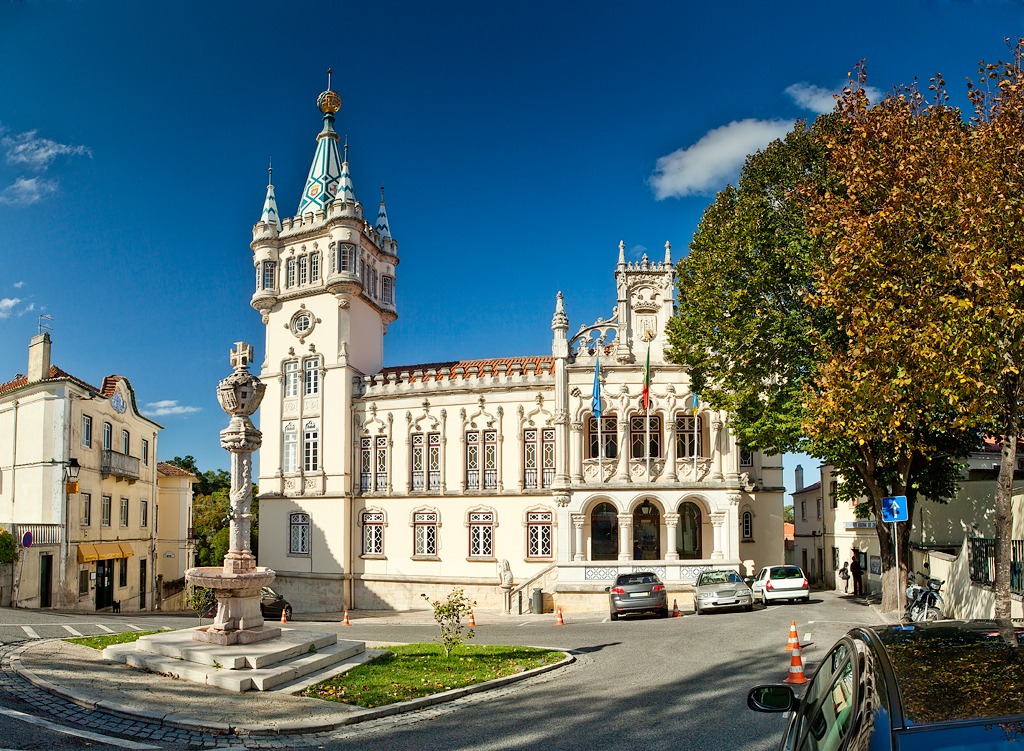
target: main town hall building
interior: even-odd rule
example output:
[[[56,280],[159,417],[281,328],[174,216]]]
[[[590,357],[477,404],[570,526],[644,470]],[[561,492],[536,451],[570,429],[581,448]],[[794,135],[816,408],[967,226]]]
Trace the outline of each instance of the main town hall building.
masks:
[[[542,589],[545,610],[600,610],[608,606],[604,589],[618,572],[653,569],[683,603],[700,570],[726,566],[746,573],[783,559],[783,493],[781,459],[743,450],[729,428],[729,415],[696,403],[685,368],[666,362],[666,325],[673,312],[674,269],[668,244],[663,259],[626,262],[621,242],[613,271],[614,316],[570,328],[571,296],[553,295],[552,350],[543,354],[396,366],[385,365],[384,336],[398,318],[398,246],[391,234],[383,199],[371,224],[355,194],[347,154],[333,125],[341,100],[332,90],[318,97],[324,123],[296,216],[280,218],[272,184],[268,188],[262,217],[252,230],[256,288],[251,302],[267,328],[261,377],[267,387],[260,411],[260,563],[278,571],[277,585],[299,611],[424,607],[421,593],[440,598],[460,586],[483,607],[529,611],[532,589]],[[644,413],[643,379],[649,351],[649,410]],[[595,366],[600,360],[600,407],[595,409]]]

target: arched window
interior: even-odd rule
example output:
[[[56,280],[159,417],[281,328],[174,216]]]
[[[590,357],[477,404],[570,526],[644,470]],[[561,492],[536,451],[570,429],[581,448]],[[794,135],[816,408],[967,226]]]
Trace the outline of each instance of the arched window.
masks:
[[[614,459],[617,455],[617,422],[615,416],[602,416],[599,431],[598,420],[592,416],[588,420],[589,448],[587,458],[599,458],[599,443],[604,449],[600,453],[605,459]]]
[[[646,458],[648,455],[654,458],[661,457],[661,443],[660,439],[661,427],[660,417],[652,416],[635,416],[630,419],[630,457],[636,459]],[[645,445],[648,434],[648,421],[649,423],[649,454],[645,452]]]
[[[702,533],[702,516],[699,507],[691,502],[685,502],[679,506],[680,519],[678,524],[676,545],[678,554],[681,559],[698,559],[703,558],[701,541]]]
[[[340,249],[340,271],[344,273],[354,274],[356,271],[356,259],[355,246],[350,244],[341,244]]]
[[[361,516],[361,521],[363,528],[363,545],[362,556],[380,556],[384,554],[383,539],[385,520],[384,513],[377,511],[364,511]]]
[[[605,502],[597,505],[591,513],[591,560],[614,560],[618,557],[619,547],[618,518],[616,509],[612,504]]]
[[[678,413],[676,417],[676,434],[677,458],[692,458],[696,456],[703,456],[702,423],[702,418],[688,413]]]
[[[753,514],[750,510],[742,512],[741,523],[741,536],[743,540],[748,541],[753,540]]]
[[[304,513],[290,513],[289,536],[289,555],[309,555],[310,551],[309,543],[310,541],[310,518],[308,514]]]

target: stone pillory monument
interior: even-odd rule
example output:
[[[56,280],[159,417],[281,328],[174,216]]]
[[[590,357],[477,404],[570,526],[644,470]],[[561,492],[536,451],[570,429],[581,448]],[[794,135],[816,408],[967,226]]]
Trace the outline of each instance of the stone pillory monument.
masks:
[[[258,565],[251,549],[252,455],[261,445],[261,435],[250,419],[264,397],[265,385],[247,370],[252,358],[252,346],[239,341],[230,354],[234,372],[218,384],[217,397],[230,418],[228,427],[221,431],[221,444],[231,454],[230,548],[221,567],[190,568],[185,575],[190,585],[213,589],[219,605],[213,625],[145,636],[133,643],[109,646],[103,656],[133,667],[239,692],[251,690],[290,690],[304,677],[321,680],[366,660],[363,642],[339,641],[336,634],[265,625],[261,612],[261,590],[275,579],[275,571]]]
[[[252,455],[261,446],[261,432],[252,424],[251,415],[259,408],[266,386],[247,370],[252,358],[252,346],[239,341],[230,355],[234,372],[218,384],[217,397],[223,409],[230,417],[228,427],[221,431],[221,444],[231,455],[230,528],[230,548],[221,567],[192,568],[185,573],[188,584],[213,589],[219,606],[212,626],[198,628],[193,633],[194,640],[219,644],[247,644],[281,636],[279,628],[265,626],[260,608],[261,588],[270,584],[275,578],[274,570],[256,566],[256,559],[251,549]]]

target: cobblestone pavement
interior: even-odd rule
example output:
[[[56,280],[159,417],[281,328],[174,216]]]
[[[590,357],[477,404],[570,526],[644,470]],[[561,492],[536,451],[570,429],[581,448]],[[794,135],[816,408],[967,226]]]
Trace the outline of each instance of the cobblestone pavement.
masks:
[[[15,672],[10,657],[19,645],[2,645],[0,649],[0,704],[75,730],[115,736],[170,748],[197,749],[288,749],[323,748],[331,743],[367,735],[379,736],[385,732],[455,712],[465,706],[507,697],[531,680],[467,696],[445,703],[401,714],[341,727],[328,732],[284,735],[240,735],[199,731],[149,722],[137,717],[124,717],[108,712],[83,708],[69,700],[34,686]]]

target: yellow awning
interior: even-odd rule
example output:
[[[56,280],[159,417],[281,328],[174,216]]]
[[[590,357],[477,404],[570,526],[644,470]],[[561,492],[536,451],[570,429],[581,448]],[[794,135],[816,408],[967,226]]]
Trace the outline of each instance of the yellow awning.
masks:
[[[117,544],[119,544],[121,551],[123,557],[130,557],[134,556],[134,551],[130,543],[121,542]]]
[[[127,557],[123,553],[120,545],[116,542],[106,542],[104,543],[96,543],[95,547],[98,559],[106,559]]]
[[[78,563],[84,563],[98,560],[98,554],[94,545],[85,543],[78,543]]]

